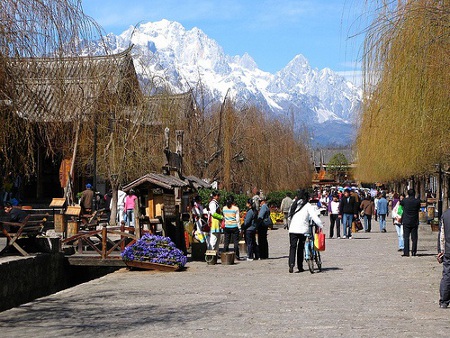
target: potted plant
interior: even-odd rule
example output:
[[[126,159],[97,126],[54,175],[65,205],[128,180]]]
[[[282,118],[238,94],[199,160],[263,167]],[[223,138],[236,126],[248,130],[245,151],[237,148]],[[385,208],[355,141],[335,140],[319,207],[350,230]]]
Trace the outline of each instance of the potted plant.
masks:
[[[134,244],[125,248],[121,255],[127,266],[148,269],[154,269],[168,271],[180,270],[187,264],[187,258],[182,251],[177,248],[170,238],[156,235],[145,234]]]

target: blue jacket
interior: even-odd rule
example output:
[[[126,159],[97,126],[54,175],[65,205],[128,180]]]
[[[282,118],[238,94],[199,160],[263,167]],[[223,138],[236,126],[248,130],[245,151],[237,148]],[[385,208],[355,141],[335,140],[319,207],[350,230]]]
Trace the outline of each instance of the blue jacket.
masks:
[[[256,229],[256,211],[251,208],[250,207],[247,211],[244,221],[244,223],[242,227],[245,231],[249,230],[250,231],[255,231]]]
[[[379,199],[377,206],[377,214],[381,215],[385,215],[388,214],[388,202],[386,198],[383,197]]]

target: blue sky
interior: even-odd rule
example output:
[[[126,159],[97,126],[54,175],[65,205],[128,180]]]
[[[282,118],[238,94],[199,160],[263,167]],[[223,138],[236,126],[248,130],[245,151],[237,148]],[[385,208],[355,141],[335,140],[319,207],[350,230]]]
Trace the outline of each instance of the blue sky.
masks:
[[[187,29],[197,27],[219,43],[227,55],[242,55],[246,52],[253,57],[260,69],[273,73],[281,69],[298,54],[303,54],[309,61],[312,67],[321,69],[327,67],[352,79],[351,73],[359,72],[363,38],[360,33],[364,27],[362,16],[364,12],[364,1],[358,0],[82,0],[84,12],[93,18],[109,33],[119,34],[132,25],[136,25],[141,22],[156,21],[164,19],[181,23]],[[360,82],[356,76],[355,82]]]

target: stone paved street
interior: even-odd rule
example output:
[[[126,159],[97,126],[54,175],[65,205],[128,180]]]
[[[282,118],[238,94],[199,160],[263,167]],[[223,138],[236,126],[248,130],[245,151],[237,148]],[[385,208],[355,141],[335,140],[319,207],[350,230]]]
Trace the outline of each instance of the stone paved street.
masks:
[[[401,257],[397,251],[396,236],[392,223],[388,223],[388,233],[378,233],[378,223],[374,223],[375,232],[355,234],[352,240],[327,239],[327,248],[323,255],[324,272],[312,274],[306,272],[289,274],[287,261],[288,245],[287,230],[280,229],[269,232],[270,260],[243,262],[227,266],[218,264],[213,266],[200,262],[189,263],[186,271],[169,273],[123,270],[1,313],[0,330],[2,337],[65,337],[69,336],[124,337],[241,337],[450,337],[450,311],[438,307],[438,289],[442,267],[435,261],[436,233],[431,232],[429,225],[421,225],[419,236],[419,257]]]

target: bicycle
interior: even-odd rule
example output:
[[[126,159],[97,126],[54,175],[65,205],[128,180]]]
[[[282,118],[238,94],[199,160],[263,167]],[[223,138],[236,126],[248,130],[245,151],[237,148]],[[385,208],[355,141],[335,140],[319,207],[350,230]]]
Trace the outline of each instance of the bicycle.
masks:
[[[313,233],[315,233],[311,230],[317,226],[314,224],[310,224],[310,233],[306,235],[305,245],[304,250],[305,261],[307,262],[310,273],[314,273],[315,269],[314,264],[316,264],[318,271],[321,272],[322,270],[322,263],[320,253],[315,247],[314,244],[314,240]]]

